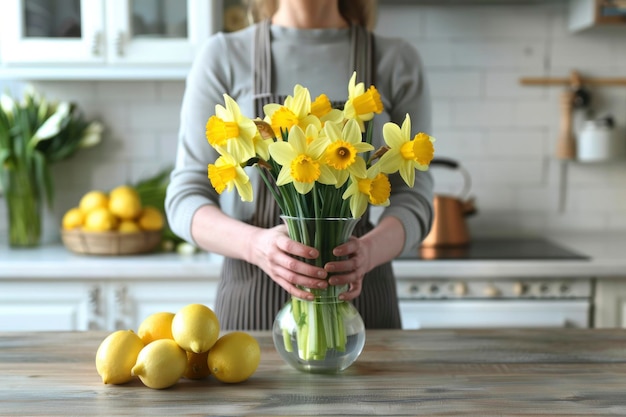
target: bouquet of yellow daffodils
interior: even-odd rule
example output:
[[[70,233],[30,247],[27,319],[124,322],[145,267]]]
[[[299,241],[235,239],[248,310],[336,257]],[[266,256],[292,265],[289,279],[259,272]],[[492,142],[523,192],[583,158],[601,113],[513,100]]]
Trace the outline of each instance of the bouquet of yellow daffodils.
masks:
[[[366,89],[364,83],[357,83],[355,72],[348,83],[348,98],[342,110],[332,108],[330,101],[324,93],[312,101],[308,88],[296,84],[292,97],[288,95],[283,104],[271,103],[264,106],[265,120],[252,120],[242,115],[236,101],[224,94],[225,106],[216,105],[215,113],[206,123],[206,135],[209,143],[220,155],[214,164],[208,164],[208,178],[218,193],[235,188],[243,201],[253,201],[253,190],[250,180],[243,167],[257,165],[262,179],[274,196],[284,218],[321,219],[338,218],[361,218],[369,205],[388,206],[392,186],[387,176],[397,172],[411,188],[415,179],[415,170],[427,170],[434,154],[433,138],[425,133],[411,134],[411,123],[408,113],[401,126],[390,122],[385,124],[382,133],[386,145],[376,150],[372,144],[372,118],[383,110],[380,94],[373,85]],[[300,330],[297,339],[301,359],[323,358],[328,349],[340,350],[345,347],[345,333],[341,325],[341,306],[334,306],[332,312],[322,310],[330,307],[320,304],[305,307],[302,300],[293,299],[293,309]],[[346,240],[328,226],[316,227],[314,232],[293,222],[286,221],[291,239],[319,248],[323,243],[328,249],[321,249],[316,264],[322,266],[331,259],[324,258],[326,253]],[[329,286],[328,290],[310,289],[317,297],[336,296],[346,289]],[[286,347],[291,347],[289,341],[285,340]]]

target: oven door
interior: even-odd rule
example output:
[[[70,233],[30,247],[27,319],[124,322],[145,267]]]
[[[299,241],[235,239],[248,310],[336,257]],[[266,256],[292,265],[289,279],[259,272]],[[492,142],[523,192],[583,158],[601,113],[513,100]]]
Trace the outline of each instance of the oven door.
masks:
[[[590,326],[590,301],[586,299],[550,300],[400,300],[400,307],[403,329],[438,328],[475,328],[570,327],[586,328]]]

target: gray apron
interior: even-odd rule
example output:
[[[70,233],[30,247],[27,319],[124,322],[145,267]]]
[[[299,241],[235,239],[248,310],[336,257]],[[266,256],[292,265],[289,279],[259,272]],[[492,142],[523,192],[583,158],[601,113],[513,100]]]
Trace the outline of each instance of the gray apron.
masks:
[[[224,258],[216,305],[216,313],[224,330],[270,330],[277,313],[291,296],[258,267],[238,259]],[[400,328],[401,324],[395,282],[390,262],[372,270],[364,277],[361,295],[353,302],[363,318],[366,328]],[[284,103],[285,96],[274,95],[272,87],[272,66],[270,28],[270,23],[267,19],[256,26],[253,63],[254,85],[254,101],[256,116],[263,117],[263,105],[270,103]],[[357,82],[364,82],[367,87],[374,83],[372,67],[373,49],[373,36],[362,27],[351,26],[351,66],[357,73]],[[255,194],[255,214],[247,223],[269,229],[281,223],[279,208],[264,183],[259,180],[259,188]],[[373,228],[365,214],[354,232],[355,236],[361,236]],[[332,103],[336,107],[343,107],[343,103]],[[346,74],[347,79],[352,74]]]

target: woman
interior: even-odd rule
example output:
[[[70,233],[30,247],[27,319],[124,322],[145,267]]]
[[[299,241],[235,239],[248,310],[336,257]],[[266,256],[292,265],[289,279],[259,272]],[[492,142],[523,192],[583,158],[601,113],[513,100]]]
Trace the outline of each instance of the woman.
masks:
[[[249,117],[263,116],[262,105],[269,102],[281,103],[284,96],[292,94],[294,85],[301,84],[309,89],[313,98],[324,92],[337,102],[346,101],[348,80],[355,69],[366,87],[373,83],[382,96],[385,112],[375,117],[373,145],[377,148],[382,144],[382,124],[391,120],[401,125],[407,113],[411,116],[413,130],[430,133],[430,103],[421,63],[416,51],[406,42],[371,35],[363,28],[373,21],[373,8],[369,0],[279,0],[277,5],[270,1],[259,1],[261,22],[237,32],[212,36],[199,54],[189,74],[182,106],[177,162],[167,194],[166,207],[169,223],[176,233],[204,250],[223,255],[225,259],[217,299],[216,312],[224,329],[270,329],[275,315],[291,295],[309,300],[312,294],[299,287],[322,288],[328,285],[350,284],[342,299],[353,300],[368,328],[401,328],[395,284],[390,261],[404,251],[413,251],[428,232],[432,221],[432,179],[428,173],[418,172],[414,188],[408,188],[397,175],[391,177],[392,187],[391,204],[382,213],[375,228],[369,221],[361,221],[355,233],[358,237],[336,248],[335,255],[346,256],[347,260],[332,262],[320,268],[295,260],[294,256],[316,258],[318,252],[288,238],[274,202],[253,169],[249,171],[255,187],[254,203],[242,203],[234,193],[217,194],[207,179],[207,164],[214,162],[218,156],[205,139],[205,124],[226,93],[237,101],[243,113]]]

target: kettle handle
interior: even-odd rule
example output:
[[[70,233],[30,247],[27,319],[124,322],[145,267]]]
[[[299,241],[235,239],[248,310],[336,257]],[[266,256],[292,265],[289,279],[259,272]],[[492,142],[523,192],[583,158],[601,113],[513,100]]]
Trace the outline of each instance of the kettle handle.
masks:
[[[467,198],[469,194],[471,187],[471,179],[468,171],[456,161],[452,159],[443,157],[436,157],[431,160],[430,165],[433,166],[440,166],[448,168],[455,170],[459,170],[462,175],[464,180],[464,184],[461,193],[461,198]]]

